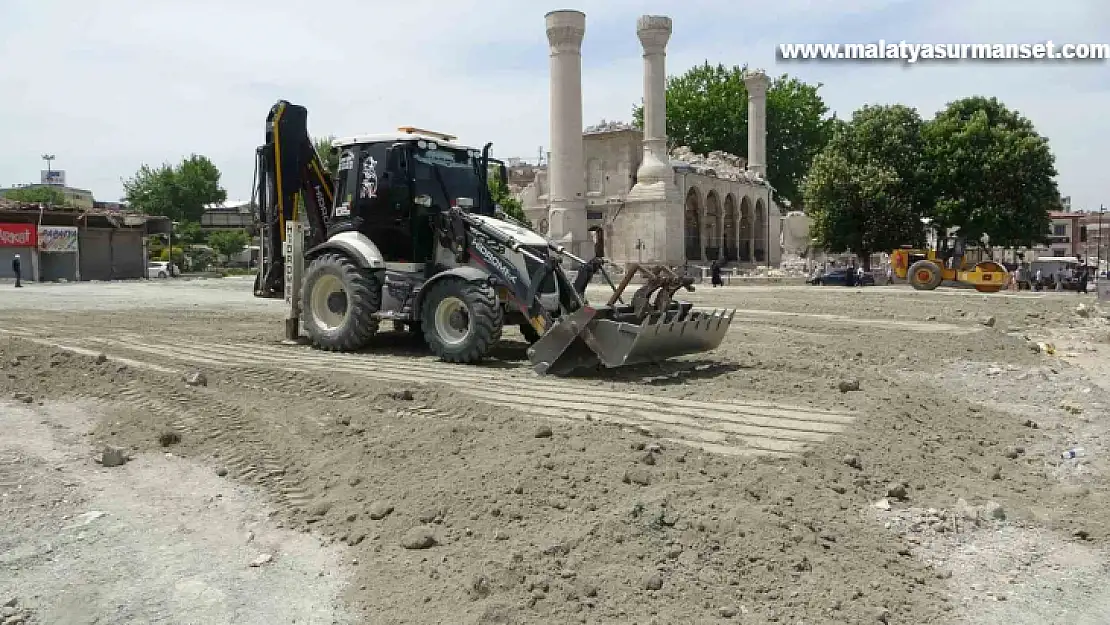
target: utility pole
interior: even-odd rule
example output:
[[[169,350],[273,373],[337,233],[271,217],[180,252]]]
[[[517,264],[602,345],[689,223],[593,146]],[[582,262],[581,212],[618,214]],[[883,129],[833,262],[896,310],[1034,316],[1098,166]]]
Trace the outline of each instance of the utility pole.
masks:
[[[42,154],[41,157],[46,163],[46,173],[47,171],[46,181],[49,185],[52,178],[52,161],[55,160],[55,155],[51,154]]]
[[[1098,226],[1097,230],[1096,247],[1096,276],[1101,270],[1101,264],[1102,256],[1101,252],[1103,244],[1102,217],[1105,210],[1104,205],[1100,205],[1099,214],[1097,222]]]

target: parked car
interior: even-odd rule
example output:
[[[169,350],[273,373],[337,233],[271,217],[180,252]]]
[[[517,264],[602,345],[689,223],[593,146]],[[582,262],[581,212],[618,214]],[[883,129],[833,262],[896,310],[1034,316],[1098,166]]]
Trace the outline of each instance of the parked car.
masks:
[[[818,285],[846,286],[847,268],[836,268],[812,277],[807,280],[807,284]],[[876,283],[873,273],[869,272],[864,272],[859,286],[874,286]]]
[[[180,276],[180,269],[174,264],[164,261],[154,261],[148,263],[147,272],[147,278],[167,278],[173,276]]]

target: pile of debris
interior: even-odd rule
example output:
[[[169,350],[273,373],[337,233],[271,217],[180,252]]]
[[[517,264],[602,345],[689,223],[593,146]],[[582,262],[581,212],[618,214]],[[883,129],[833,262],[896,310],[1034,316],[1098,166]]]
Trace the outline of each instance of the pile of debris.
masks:
[[[631,123],[616,121],[610,121],[602,119],[599,123],[586,128],[584,134],[597,134],[609,132],[614,132],[628,130],[637,130]]]
[[[687,146],[678,146],[669,153],[673,165],[689,167],[694,173],[740,182],[755,184],[765,184],[764,179],[757,173],[748,169],[746,158],[722,151],[713,151],[706,155],[698,154]]]

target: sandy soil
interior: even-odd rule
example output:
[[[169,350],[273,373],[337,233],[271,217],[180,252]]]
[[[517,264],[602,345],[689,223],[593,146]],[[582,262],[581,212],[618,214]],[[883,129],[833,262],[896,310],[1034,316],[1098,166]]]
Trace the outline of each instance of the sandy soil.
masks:
[[[922,294],[901,288],[739,287],[698,290],[690,300],[739,310],[726,343],[716,353],[586,378],[536,378],[524,364],[524,343],[510,330],[491,362],[481,367],[449,367],[397,336],[384,336],[364,355],[330,355],[280,344],[282,303],[251,298],[248,281],[229,279],[170,283],[34,285],[0,301],[0,392],[28,394],[37,418],[83,433],[82,418],[94,419],[90,436],[66,438],[68,458],[40,462],[99,477],[70,489],[85,498],[110,487],[113,501],[141,500],[88,523],[118,519],[132,528],[131,552],[156,558],[170,528],[187,521],[199,529],[177,548],[224,579],[208,623],[239,622],[227,606],[249,611],[268,596],[293,594],[298,606],[317,604],[333,620],[328,593],[341,583],[346,608],[364,623],[1105,623],[1110,617],[1106,544],[1110,534],[1105,441],[1110,326],[1092,299],[1070,294],[983,295],[954,289]],[[192,623],[163,589],[190,572],[166,567],[130,592],[151,597],[163,621],[118,607],[118,581],[85,589],[102,620]],[[66,536],[47,508],[4,506],[0,522],[27,528],[3,544],[6,554]],[[263,496],[275,512],[251,517],[273,535],[273,562],[253,568],[242,515],[264,510]],[[56,581],[29,573],[16,591],[21,604],[43,606]],[[316,590],[282,592],[283,580],[234,582],[283,564]],[[96,468],[87,457],[105,443],[126,448],[137,458],[121,468]],[[244,504],[204,510],[174,492],[237,492]],[[49,498],[55,487],[0,464],[0,487],[21,484]],[[121,566],[103,549],[74,555],[91,571]],[[39,459],[61,430],[31,427],[17,438],[37,441]],[[158,462],[195,468],[196,485],[178,478]],[[309,572],[331,558],[347,564],[323,577]],[[108,509],[103,497],[64,514]],[[21,560],[0,573],[18,576],[34,566]],[[326,544],[284,542],[289,530]],[[1084,455],[1064,461],[1061,452],[1079,445]],[[207,384],[188,384],[185,375],[200,372]],[[859,391],[840,392],[843,382],[858,382]]]

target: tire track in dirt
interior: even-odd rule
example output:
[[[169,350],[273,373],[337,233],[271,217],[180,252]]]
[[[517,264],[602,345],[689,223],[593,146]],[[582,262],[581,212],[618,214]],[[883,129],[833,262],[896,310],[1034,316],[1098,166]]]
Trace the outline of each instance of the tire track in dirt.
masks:
[[[81,394],[104,403],[122,405],[132,410],[160,418],[181,433],[194,439],[208,441],[232,477],[266,488],[277,496],[278,503],[302,510],[313,499],[302,485],[304,478],[288,470],[292,465],[282,454],[267,447],[263,431],[256,421],[239,407],[220,401],[217,390],[192,388],[187,391],[165,386],[154,387],[135,381],[112,393]],[[24,333],[0,329],[0,332],[38,344],[94,357],[103,351],[88,346],[103,346],[104,340],[86,340],[84,346],[57,342],[28,336]],[[112,358],[117,363],[170,375],[179,375],[180,371],[143,360],[126,358],[117,355]]]
[[[282,455],[268,448],[265,443],[265,437],[253,418],[245,414],[241,408],[219,400],[213,392],[196,390],[186,392],[176,388],[152,389],[137,383],[132,383],[119,392],[119,398],[130,407],[163,417],[176,430],[194,440],[206,441],[232,477],[264,487],[278,495],[279,502],[297,508],[303,508],[310,499],[298,476],[289,470],[290,464]],[[203,413],[196,406],[203,406]]]
[[[170,357],[178,360],[235,371],[249,367],[257,384],[268,387],[296,388],[304,374],[345,374],[400,383],[423,384],[450,388],[479,401],[519,411],[569,421],[588,419],[633,427],[655,427],[665,430],[666,439],[723,454],[786,455],[796,453],[845,429],[855,418],[849,414],[819,409],[785,406],[770,402],[704,402],[613,390],[561,380],[541,379],[519,370],[466,367],[385,355],[322,354],[306,347],[274,347],[255,344],[218,344],[162,342],[156,345],[136,339],[97,339],[108,348]]]

